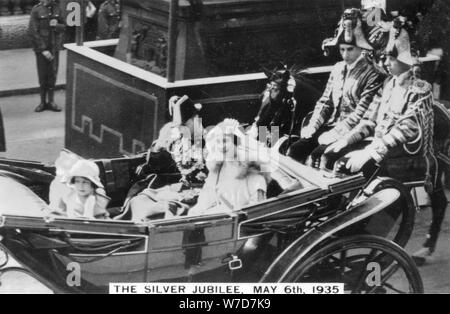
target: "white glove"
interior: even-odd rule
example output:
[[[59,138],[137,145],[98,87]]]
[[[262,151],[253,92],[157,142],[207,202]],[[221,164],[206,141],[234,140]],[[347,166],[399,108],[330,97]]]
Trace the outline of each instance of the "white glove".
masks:
[[[317,131],[314,127],[310,126],[307,126],[303,128],[301,132],[301,138],[304,139],[308,139],[312,138]]]
[[[343,139],[341,139],[328,146],[326,150],[325,149],[325,154],[330,153],[338,153],[348,146],[348,142],[345,140]]]
[[[254,139],[257,139],[258,137],[258,128],[256,124],[257,123],[254,123],[249,130],[248,130],[246,134],[250,137]]]
[[[371,157],[366,150],[359,150],[359,151],[355,151],[348,154],[345,156],[349,159],[346,166],[352,173],[356,173],[360,171],[362,171],[361,170],[365,164],[371,160]]]
[[[331,131],[323,133],[319,138],[318,141],[320,145],[329,145],[335,142],[336,141],[335,134],[336,136],[335,132]]]
[[[44,51],[42,51],[42,55],[49,61],[51,61],[55,58],[54,57],[50,51],[46,50]]]

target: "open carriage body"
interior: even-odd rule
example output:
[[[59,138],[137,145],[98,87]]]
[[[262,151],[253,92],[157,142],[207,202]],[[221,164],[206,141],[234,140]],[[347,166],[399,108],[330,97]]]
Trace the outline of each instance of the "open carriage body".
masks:
[[[3,202],[0,208],[0,246],[18,261],[27,272],[57,292],[107,292],[109,283],[144,282],[345,282],[346,291],[355,292],[375,291],[358,278],[364,273],[369,259],[379,259],[387,268],[386,283],[394,272],[391,266],[395,264],[395,270],[402,269],[404,276],[401,290],[407,292],[421,292],[422,286],[417,270],[400,247],[405,246],[412,232],[415,211],[410,194],[402,185],[391,179],[377,179],[367,186],[362,175],[347,177],[334,177],[329,174],[300,164],[273,151],[270,157],[277,159],[277,173],[269,187],[268,200],[241,209],[232,213],[154,220],[143,223],[128,221],[125,214],[121,220],[87,220],[52,217],[45,214],[49,184],[54,178],[55,168],[37,163],[8,160],[0,160],[0,182]],[[115,216],[135,178],[136,169],[145,159],[145,154],[132,157],[109,160],[98,160],[102,179],[112,199],[110,211]],[[346,272],[336,262],[335,256],[346,259],[348,249],[353,249],[355,256],[349,258]],[[81,276],[79,284],[70,284],[68,276],[78,269]]]

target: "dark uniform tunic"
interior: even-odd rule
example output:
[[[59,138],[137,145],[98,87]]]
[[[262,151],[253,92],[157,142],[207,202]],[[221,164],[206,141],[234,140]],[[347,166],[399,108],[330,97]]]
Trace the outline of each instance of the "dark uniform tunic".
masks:
[[[41,90],[47,90],[52,89],[55,87],[58,70],[59,60],[59,52],[62,48],[62,35],[65,28],[62,12],[57,4],[53,1],[47,6],[40,4],[33,7],[31,13],[29,26],[29,30],[32,41],[33,48],[36,54],[39,80]],[[55,58],[50,62],[42,53],[44,51],[50,51]],[[50,24],[54,19],[58,25],[52,27]]]
[[[106,39],[115,38],[119,37],[120,29],[120,18],[121,16],[120,1],[116,0],[106,0],[100,7],[98,15],[98,39]]]

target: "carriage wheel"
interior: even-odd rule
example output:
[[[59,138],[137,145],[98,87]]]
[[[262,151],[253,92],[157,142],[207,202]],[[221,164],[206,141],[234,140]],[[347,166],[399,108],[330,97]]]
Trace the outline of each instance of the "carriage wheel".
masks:
[[[332,242],[312,252],[299,262],[283,281],[305,283],[344,283],[345,293],[362,294],[423,293],[423,283],[416,265],[408,254],[400,247],[394,243],[382,238],[368,235],[370,236],[355,236],[341,239]]]
[[[416,213],[412,198],[407,200],[404,196],[394,204],[365,220],[363,224],[359,226],[363,228],[362,232],[354,230],[352,234],[358,233],[375,235],[394,242],[403,248],[406,246],[412,234],[415,222],[415,217]],[[391,179],[380,179],[381,181],[373,188],[372,195],[384,189],[393,188],[399,190],[404,195],[409,195],[410,191],[403,186],[403,184]]]
[[[9,254],[0,247],[0,270],[6,266],[9,262]]]

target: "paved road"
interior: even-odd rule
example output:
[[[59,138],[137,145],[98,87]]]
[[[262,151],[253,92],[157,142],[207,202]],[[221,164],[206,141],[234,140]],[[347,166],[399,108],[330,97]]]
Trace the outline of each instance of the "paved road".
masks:
[[[39,103],[39,95],[26,95],[24,96],[8,97],[0,98],[0,106],[4,120],[5,133],[7,144],[7,152],[2,155],[10,158],[14,158],[40,161],[47,162],[53,162],[61,149],[64,147],[64,135],[65,119],[64,112],[59,113],[47,111],[40,113],[35,113],[34,109]],[[55,95],[55,101],[62,106],[65,104],[65,91],[58,91]]]
[[[11,91],[26,90],[36,90],[38,87],[38,77],[35,56],[32,49],[17,49],[13,50],[0,50],[0,95],[5,94],[11,95]],[[65,85],[66,81],[66,74],[65,76],[66,69],[67,51],[63,50],[60,54],[60,63],[57,81],[57,86]],[[2,75],[6,73],[9,75]]]
[[[38,95],[28,95],[4,98],[0,98],[0,107],[4,115],[8,150],[7,157],[48,162],[53,162],[64,145],[64,113],[45,112],[38,114],[32,112],[38,101]],[[450,213],[446,218],[437,251],[431,264],[420,269],[424,282],[426,293],[450,293]],[[35,293],[45,293],[50,292],[45,287],[25,276],[16,274],[13,278],[7,277],[0,288],[0,293],[16,292]],[[430,220],[430,209],[417,214],[417,221],[414,234],[406,250],[411,253],[420,248]],[[64,105],[64,92],[59,92],[56,98],[59,104]],[[447,194],[450,200],[450,193]]]

